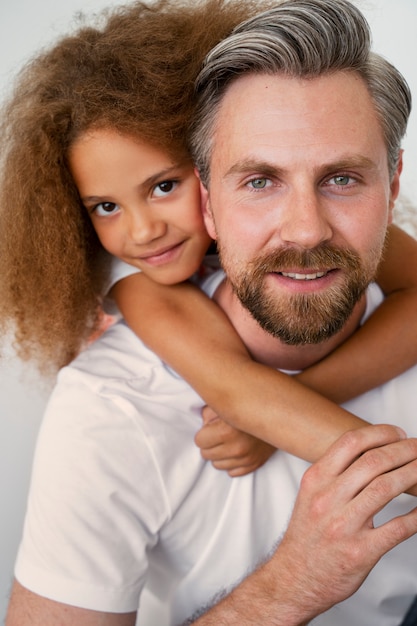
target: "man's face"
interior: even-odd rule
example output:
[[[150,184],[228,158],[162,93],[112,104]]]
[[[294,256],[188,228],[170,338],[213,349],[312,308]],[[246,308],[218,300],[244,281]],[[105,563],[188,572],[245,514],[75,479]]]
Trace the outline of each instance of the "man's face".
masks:
[[[331,336],[343,326],[367,285],[373,279],[380,258],[394,201],[398,193],[400,165],[391,182],[388,171],[387,152],[378,120],[365,84],[354,73],[338,73],[309,80],[302,80],[275,75],[250,75],[237,79],[226,92],[217,120],[212,157],[209,195],[202,190],[206,200],[205,221],[210,234],[217,239],[223,267],[236,294],[264,329],[290,344],[317,343]]]

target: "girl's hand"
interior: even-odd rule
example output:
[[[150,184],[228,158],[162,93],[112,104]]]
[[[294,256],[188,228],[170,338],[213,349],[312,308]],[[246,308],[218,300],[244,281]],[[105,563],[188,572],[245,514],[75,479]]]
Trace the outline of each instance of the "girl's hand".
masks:
[[[272,446],[248,434],[234,428],[221,419],[209,406],[203,408],[202,415],[204,424],[195,437],[195,443],[200,448],[202,457],[211,462],[216,469],[227,471],[231,477],[242,476],[252,472],[263,465],[276,449]]]

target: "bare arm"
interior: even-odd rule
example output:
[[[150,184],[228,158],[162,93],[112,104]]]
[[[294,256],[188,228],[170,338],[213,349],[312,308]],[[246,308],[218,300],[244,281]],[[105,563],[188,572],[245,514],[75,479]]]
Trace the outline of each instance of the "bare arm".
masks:
[[[157,353],[183,376],[217,414],[234,426],[313,463],[341,433],[365,424],[362,420],[322,396],[337,400],[334,388],[339,388],[337,394],[345,399],[358,394],[396,375],[417,361],[417,326],[415,316],[417,308],[417,276],[413,268],[417,266],[417,242],[394,226],[380,280],[383,290],[392,294],[368,323],[339,350],[306,373],[302,381],[312,389],[308,389],[292,378],[251,360],[239,337],[219,307],[191,284],[185,283],[169,287],[158,285],[142,274],[136,274],[116,283],[113,294],[129,326]]]
[[[415,364],[417,359],[417,241],[394,225],[389,228],[389,239],[385,254],[378,273],[377,282],[388,297],[369,319],[352,337],[319,363],[301,373],[297,378],[303,383],[337,403],[341,403],[382,384],[393,378]]]
[[[273,626],[303,626],[313,618],[356,591],[381,556],[398,544],[417,532],[417,509],[374,528],[372,522],[374,515],[393,498],[407,489],[414,482],[417,469],[417,439],[404,439],[399,430],[391,426],[369,426],[342,436],[304,476],[287,532],[271,558],[203,616],[187,622],[199,626],[254,626],[264,622]],[[14,586],[5,626],[134,626],[136,614],[112,614],[78,608],[46,599],[29,591],[16,582]]]
[[[119,614],[88,610],[53,601],[31,592],[15,581],[13,588],[6,619],[5,626],[130,626],[134,626],[136,621],[136,613]]]
[[[232,425],[272,444],[310,461],[315,461],[342,432],[363,425],[363,421],[344,410],[314,391],[303,386],[293,378],[252,360],[238,335],[221,309],[196,287],[186,282],[170,287],[159,285],[142,274],[134,274],[117,283],[113,288],[114,296],[129,326],[159,355],[184,377],[214,411]]]
[[[405,516],[392,519],[378,528],[373,527],[372,518],[391,499],[408,488],[414,482],[417,465],[417,439],[401,440],[397,430],[390,426],[370,426],[342,436],[304,476],[287,532],[272,558],[201,618],[187,622],[199,626],[253,626],[264,623],[274,626],[302,626],[321,613],[354,593],[383,554],[417,532],[417,507]]]

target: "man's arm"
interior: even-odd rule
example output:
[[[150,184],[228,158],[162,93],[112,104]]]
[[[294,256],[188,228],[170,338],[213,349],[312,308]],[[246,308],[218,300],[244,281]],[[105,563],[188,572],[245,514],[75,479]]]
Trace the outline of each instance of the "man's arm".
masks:
[[[417,439],[406,439],[400,430],[392,426],[369,426],[345,434],[305,473],[287,532],[271,558],[215,606],[210,609],[201,617],[187,622],[199,626],[256,626],[264,622],[271,626],[303,626],[316,616],[354,593],[380,558],[388,551],[417,532],[417,508],[406,515],[391,520],[377,528],[373,528],[373,517],[390,501],[415,483],[417,470]],[[112,614],[75,608],[40,597],[15,583],[5,626],[129,626],[135,624],[135,614]]]
[[[271,558],[220,602],[201,617],[187,623],[199,626],[254,626],[263,623],[273,626],[303,626],[315,617],[354,593],[380,558],[391,549],[417,532],[417,508],[404,516],[392,519],[378,528],[373,528],[373,517],[392,499],[414,484],[417,471],[417,439],[403,439],[398,429],[390,426],[370,426],[344,434],[316,464],[309,469],[304,476],[289,526],[284,538]]]
[[[12,592],[6,620],[6,626],[135,626],[136,616],[135,612],[123,614],[106,613],[79,608],[53,601],[31,592],[15,581]]]

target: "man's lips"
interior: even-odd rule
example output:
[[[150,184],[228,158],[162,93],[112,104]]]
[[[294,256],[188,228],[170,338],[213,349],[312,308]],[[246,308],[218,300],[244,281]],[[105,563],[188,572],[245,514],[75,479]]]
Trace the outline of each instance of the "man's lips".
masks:
[[[279,272],[282,276],[290,278],[296,280],[307,281],[316,279],[321,278],[327,274],[329,270],[327,271],[318,271],[305,273],[295,272]]]
[[[277,284],[293,293],[313,293],[331,286],[338,280],[339,268],[333,268],[326,269],[312,269],[291,268],[291,271],[277,271],[277,270],[270,272],[270,277],[277,281]]]

